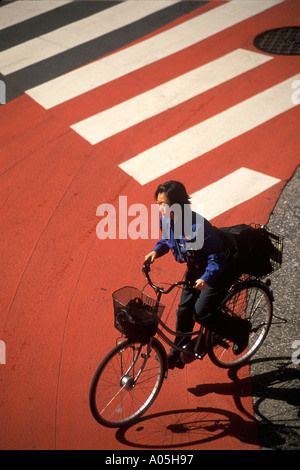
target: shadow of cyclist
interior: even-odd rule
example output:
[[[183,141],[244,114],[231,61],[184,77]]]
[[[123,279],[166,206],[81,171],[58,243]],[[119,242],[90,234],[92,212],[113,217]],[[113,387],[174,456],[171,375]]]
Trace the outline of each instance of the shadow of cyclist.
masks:
[[[221,439],[228,437],[233,437],[244,443],[258,448],[257,435],[257,427],[255,421],[244,420],[242,417],[228,410],[210,407],[199,407],[194,409],[186,409],[172,410],[149,415],[141,419],[138,423],[121,428],[117,431],[116,436],[119,442],[132,447],[143,449],[159,449],[194,448],[201,449],[201,444],[205,450],[210,442],[216,441],[215,448],[221,449],[227,447],[226,441]]]
[[[215,448],[221,448],[224,444],[223,438],[232,437],[245,444],[259,448],[263,446],[274,449],[280,449],[289,441],[299,442],[299,435],[294,427],[289,424],[288,420],[279,423],[269,415],[264,416],[263,405],[265,399],[275,399],[279,404],[285,402],[294,407],[299,407],[300,402],[299,391],[299,386],[289,386],[296,380],[300,380],[300,371],[290,368],[290,358],[286,357],[255,359],[252,363],[274,362],[272,370],[268,364],[268,370],[251,377],[248,374],[239,379],[239,368],[228,370],[228,375],[232,382],[227,383],[210,383],[200,384],[187,391],[197,397],[201,397],[212,393],[232,397],[242,416],[225,409],[210,407],[201,407],[190,409],[178,409],[152,414],[142,418],[137,423],[120,428],[115,434],[118,441],[128,446],[143,449],[154,449],[201,448],[211,447],[210,443],[216,441]],[[257,400],[254,408],[257,419],[244,408],[242,398],[250,396]],[[260,439],[258,443],[258,430]],[[278,409],[276,415],[278,419]]]
[[[239,368],[228,370],[228,375],[232,382],[230,383],[224,383],[200,384],[193,388],[188,389],[189,392],[198,397],[204,396],[212,392],[216,394],[232,396],[237,407],[244,415],[252,417],[243,406],[241,398],[249,396],[253,397],[254,405],[254,409],[257,419],[261,444],[262,446],[275,449],[287,446],[290,448],[297,448],[299,441],[299,430],[296,422],[300,415],[300,396],[299,392],[300,382],[300,370],[293,366],[289,357],[270,357],[252,360],[251,365],[255,366],[256,373],[240,379],[238,376]],[[258,365],[263,365],[262,372],[258,373]],[[268,371],[263,364],[268,362]]]

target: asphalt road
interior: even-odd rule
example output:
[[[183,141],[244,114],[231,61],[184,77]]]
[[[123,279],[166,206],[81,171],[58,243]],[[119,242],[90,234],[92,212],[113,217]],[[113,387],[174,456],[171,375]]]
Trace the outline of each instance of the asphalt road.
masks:
[[[268,226],[276,232],[284,235],[284,255],[282,268],[271,276],[273,293],[275,298],[273,323],[265,343],[252,360],[251,367],[254,407],[259,426],[260,441],[263,449],[280,449],[287,450],[300,449],[300,329],[299,306],[299,271],[300,261],[298,248],[300,240],[299,230],[300,212],[300,167],[286,186],[271,215]]]

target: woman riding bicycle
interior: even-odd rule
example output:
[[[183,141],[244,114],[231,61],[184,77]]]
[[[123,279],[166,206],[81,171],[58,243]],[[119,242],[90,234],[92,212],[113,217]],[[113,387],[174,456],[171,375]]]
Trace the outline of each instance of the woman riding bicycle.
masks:
[[[241,274],[237,263],[230,249],[219,236],[215,228],[204,218],[191,210],[190,199],[183,184],[176,181],[170,181],[159,185],[155,193],[155,197],[162,214],[161,220],[162,238],[156,244],[152,251],[144,257],[151,262],[171,251],[177,262],[187,264],[186,280],[189,286],[183,288],[177,311],[176,333],[184,333],[193,331],[195,321],[218,335],[234,342],[233,352],[240,355],[247,347],[251,325],[249,321],[229,316],[217,309],[232,284]],[[180,352],[172,348],[168,357],[168,369],[181,368],[185,367],[180,358]],[[177,336],[174,343],[183,346],[182,337]]]

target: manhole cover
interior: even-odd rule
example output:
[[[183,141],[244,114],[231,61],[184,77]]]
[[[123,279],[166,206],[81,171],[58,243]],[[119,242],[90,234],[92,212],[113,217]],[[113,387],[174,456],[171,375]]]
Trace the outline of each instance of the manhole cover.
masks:
[[[272,54],[285,55],[300,55],[300,27],[284,27],[266,31],[258,35],[254,40],[254,46],[258,49],[264,52]]]

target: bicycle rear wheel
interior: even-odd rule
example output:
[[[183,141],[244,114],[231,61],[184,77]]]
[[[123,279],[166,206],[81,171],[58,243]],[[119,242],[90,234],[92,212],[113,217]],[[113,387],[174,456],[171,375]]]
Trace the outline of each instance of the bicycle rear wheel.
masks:
[[[95,419],[104,426],[109,427],[118,427],[135,421],[145,413],[157,397],[163,382],[167,365],[166,353],[160,342],[153,337],[150,344],[143,344],[128,340],[119,344],[107,355],[99,366],[94,376],[90,390],[90,409]]]
[[[219,367],[224,368],[228,368],[237,366],[247,362],[260,347],[264,341],[268,333],[271,324],[273,312],[273,304],[271,292],[261,281],[246,281],[241,284],[236,286],[227,296],[223,302],[221,308],[227,314],[250,320],[252,325],[247,349],[239,355],[234,355],[232,349],[233,343],[224,338],[220,338],[211,332],[208,339],[209,349],[208,354],[213,363]]]

